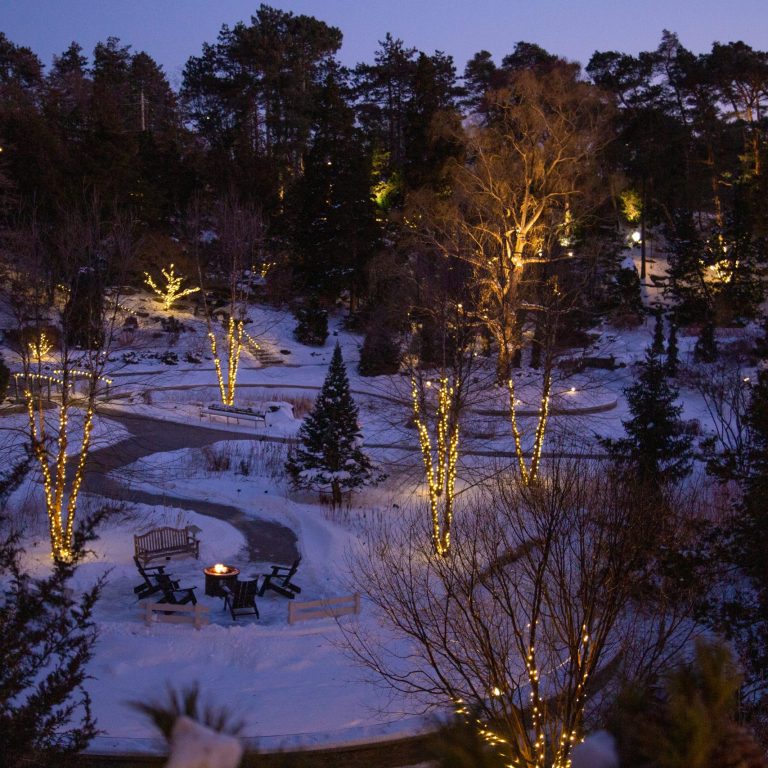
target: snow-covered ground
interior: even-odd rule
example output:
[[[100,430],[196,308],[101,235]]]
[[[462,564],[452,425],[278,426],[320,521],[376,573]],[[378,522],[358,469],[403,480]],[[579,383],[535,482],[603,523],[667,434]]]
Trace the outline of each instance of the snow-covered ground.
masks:
[[[238,566],[244,578],[265,572],[269,562],[250,562],[245,555],[243,534],[227,522],[192,512],[181,504],[150,506],[129,500],[128,505],[102,528],[92,555],[78,571],[75,586],[83,587],[107,571],[106,586],[96,614],[100,634],[88,681],[101,734],[94,743],[94,749],[151,750],[161,746],[147,720],[130,707],[131,700],[162,700],[169,685],[179,689],[198,681],[206,701],[227,707],[246,723],[244,736],[263,748],[362,741],[413,732],[430,724],[408,714],[408,702],[391,698],[391,692],[375,686],[345,653],[341,630],[331,618],[288,626],[286,599],[272,592],[258,601],[261,617],[232,620],[219,599],[203,596],[203,568],[217,561]],[[237,462],[226,472],[211,472],[199,447],[154,454],[142,459],[140,468],[122,467],[112,477],[136,490],[228,504],[242,510],[249,519],[277,521],[295,532],[302,561],[296,580],[306,601],[348,593],[346,555],[360,546],[368,519],[392,514],[419,495],[420,468],[416,437],[407,411],[408,381],[402,376],[363,379],[355,373],[361,339],[332,322],[332,333],[323,349],[306,348],[292,339],[293,318],[274,309],[252,308],[249,332],[284,364],[263,366],[251,350],[245,352],[239,375],[238,404],[261,407],[266,401],[289,402],[299,418],[272,427],[226,424],[200,417],[201,406],[218,399],[213,362],[205,357],[205,325],[188,310],[173,313],[187,328],[175,339],[158,331],[155,319],[163,314],[149,296],[138,294],[125,302],[150,313],[135,333],[126,333],[111,358],[112,393],[97,420],[93,448],[117,444],[128,435],[120,415],[133,414],[189,425],[189,429],[228,429],[238,441],[253,435],[278,441],[293,436],[325,377],[335,341],[341,345],[360,413],[366,443],[391,476],[384,486],[355,494],[354,507],[334,516],[311,495],[291,493],[282,477],[279,441],[272,453],[258,452],[247,475],[236,474]],[[626,408],[622,394],[652,337],[653,320],[631,330],[597,329],[590,355],[613,356],[621,368],[593,371],[555,382],[549,446],[559,439],[577,448],[595,449],[594,435],[619,435]],[[187,524],[200,527],[201,559],[175,559],[166,565],[183,586],[196,586],[201,603],[210,608],[210,625],[196,631],[192,626],[144,623],[132,590],[140,581],[133,562],[133,535],[154,526]],[[491,454],[507,455],[513,448],[504,411],[506,392],[489,388],[473,406],[462,442],[462,466],[475,474]],[[33,571],[42,572],[50,565],[43,521],[31,513],[26,526],[27,562]],[[20,447],[24,438],[25,414],[3,412],[0,445],[4,462]],[[697,419],[706,433],[709,418],[701,398],[693,388],[681,388],[685,419]],[[517,390],[523,404],[538,402],[538,392],[523,372]],[[14,503],[29,511],[38,492],[30,484],[17,492]],[[680,336],[681,360],[689,358],[694,338]],[[375,623],[364,603],[361,614],[341,621]],[[160,362],[159,353],[176,351],[177,365]],[[92,488],[87,503],[100,503]],[[235,450],[219,442],[211,450]]]

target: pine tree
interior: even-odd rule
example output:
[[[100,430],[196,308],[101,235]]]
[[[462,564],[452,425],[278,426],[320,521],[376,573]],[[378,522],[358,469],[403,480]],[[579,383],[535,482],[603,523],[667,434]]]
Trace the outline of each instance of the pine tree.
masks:
[[[664,678],[644,688],[631,684],[620,692],[608,717],[608,729],[615,738],[621,765],[625,768],[639,768],[643,766],[663,766],[667,768],[736,768],[764,768],[766,762],[759,745],[749,731],[736,723],[739,671],[725,644],[708,644],[699,639],[696,644],[694,658],[671,669]]]
[[[10,371],[3,358],[2,354],[0,354],[0,403],[4,399],[7,391],[10,380]]]
[[[710,321],[706,321],[702,327],[701,331],[694,348],[694,362],[709,363],[716,361],[718,354],[714,324]]]
[[[674,320],[670,320],[670,324],[669,331],[666,354],[666,374],[671,378],[677,377],[679,362],[679,352],[677,340],[677,326]]]
[[[692,469],[692,438],[684,433],[683,424],[680,418],[682,406],[674,404],[679,394],[677,388],[670,384],[662,361],[652,348],[648,348],[637,382],[624,390],[632,418],[622,422],[627,436],[619,439],[604,439],[600,441],[616,462],[634,469],[642,483],[649,483],[656,486],[684,478]]]
[[[83,686],[96,635],[92,614],[102,586],[101,580],[79,597],[73,597],[70,583],[84,544],[91,536],[83,530],[75,543],[78,556],[70,562],[54,560],[49,575],[33,579],[22,567],[18,536],[11,531],[7,518],[0,516],[0,580],[5,594],[0,602],[0,721],[0,761],[3,765],[27,766],[38,768],[63,765],[63,760],[83,750],[97,732],[90,706],[90,697]],[[23,478],[30,463],[27,459],[16,465],[0,479],[0,504],[4,504],[7,497]]]
[[[655,311],[655,320],[652,346],[652,350],[655,355],[660,356],[664,354],[664,326],[662,309],[659,306]]]
[[[768,372],[760,371],[757,382],[753,387],[747,419],[749,424],[751,440],[748,450],[748,475],[741,480],[743,497],[735,506],[733,518],[718,533],[733,581],[725,599],[717,608],[717,628],[722,629],[738,651],[746,680],[743,704],[747,713],[761,715],[760,710],[764,711],[768,685],[765,676],[765,670],[768,663],[768,515],[764,501],[768,492]]]
[[[292,267],[296,290],[332,302],[344,291],[349,293],[350,313],[356,312],[358,299],[365,289],[366,266],[375,252],[379,240],[381,227],[371,193],[371,157],[355,124],[354,111],[348,106],[346,92],[340,76],[330,73],[319,95],[314,126],[314,142],[304,157],[304,173],[287,198],[288,217],[294,249]]]
[[[341,504],[342,492],[381,481],[384,477],[374,466],[361,447],[361,434],[358,424],[358,409],[350,393],[349,383],[340,348],[337,342],[327,376],[312,410],[308,415],[299,431],[299,445],[289,457],[286,467],[295,487],[323,490],[330,489],[332,503],[335,507]]]

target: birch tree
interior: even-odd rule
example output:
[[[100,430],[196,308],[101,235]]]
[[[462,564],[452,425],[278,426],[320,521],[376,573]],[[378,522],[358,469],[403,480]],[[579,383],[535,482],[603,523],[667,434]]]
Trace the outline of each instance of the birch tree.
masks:
[[[556,279],[558,263],[576,259],[578,229],[603,195],[599,163],[600,152],[607,140],[608,105],[598,89],[579,79],[577,66],[563,63],[540,69],[525,69],[509,74],[506,87],[486,94],[486,117],[476,116],[461,128],[464,156],[453,164],[449,182],[450,192],[422,192],[413,196],[405,219],[412,228],[447,257],[463,259],[471,268],[473,281],[478,293],[477,316],[485,325],[497,348],[496,377],[499,384],[508,386],[512,429],[522,472],[530,480],[535,479],[546,426],[552,378],[551,352],[557,325],[551,312],[562,313],[564,305],[562,287]],[[511,373],[530,329],[544,357],[541,380],[541,400],[531,466],[525,467],[516,421],[514,383]]]
[[[208,265],[209,274],[225,283],[228,300],[227,310],[219,324],[214,317],[214,310],[206,296],[205,283],[199,252],[199,240],[201,235],[202,215],[199,204],[194,204],[189,219],[189,240],[200,267],[199,274],[211,352],[213,357],[222,404],[232,406],[235,402],[238,371],[243,348],[248,344],[258,345],[245,328],[248,298],[253,275],[259,274],[264,266],[263,255],[263,223],[260,212],[252,206],[241,204],[232,196],[221,201],[214,212],[219,235],[216,243],[217,259]]]
[[[18,351],[22,369],[16,378],[16,387],[26,407],[28,434],[31,450],[41,475],[53,559],[67,562],[72,558],[80,489],[88,460],[97,400],[104,395],[110,383],[105,370],[119,303],[114,295],[106,302],[105,292],[111,269],[130,262],[133,243],[131,222],[118,218],[107,224],[101,220],[95,202],[82,211],[66,213],[50,238],[43,238],[34,221],[18,244],[7,285],[10,299],[18,320]],[[55,262],[62,266],[51,298],[42,277],[49,261],[54,259],[51,252],[55,252]],[[48,367],[43,367],[43,339]],[[39,278],[30,280],[30,273]]]

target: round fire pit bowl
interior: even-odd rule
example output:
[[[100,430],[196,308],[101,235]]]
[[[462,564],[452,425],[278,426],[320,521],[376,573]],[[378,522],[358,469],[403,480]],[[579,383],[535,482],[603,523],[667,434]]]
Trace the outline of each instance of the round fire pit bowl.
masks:
[[[205,581],[205,595],[213,597],[224,597],[224,592],[221,587],[226,586],[231,589],[237,581],[237,578],[240,572],[238,568],[220,563],[214,565],[204,569]]]

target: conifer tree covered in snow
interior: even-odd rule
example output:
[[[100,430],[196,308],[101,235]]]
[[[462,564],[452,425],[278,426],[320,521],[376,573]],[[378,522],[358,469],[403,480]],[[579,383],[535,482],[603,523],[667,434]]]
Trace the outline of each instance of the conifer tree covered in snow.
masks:
[[[298,434],[299,444],[289,457],[286,467],[295,487],[330,491],[333,506],[340,505],[342,493],[359,487],[380,482],[384,476],[375,468],[370,459],[362,450],[361,434],[358,423],[358,409],[350,393],[349,382],[338,342],[334,350],[327,377],[311,411],[306,418]]]
[[[635,383],[624,390],[631,415],[630,419],[622,422],[627,436],[619,439],[602,439],[602,443],[617,463],[630,467],[636,471],[640,481],[656,485],[681,479],[691,471],[692,461],[692,438],[685,434],[681,418],[682,406],[676,404],[679,390],[669,381],[662,358],[650,347],[640,368],[640,372]]]

